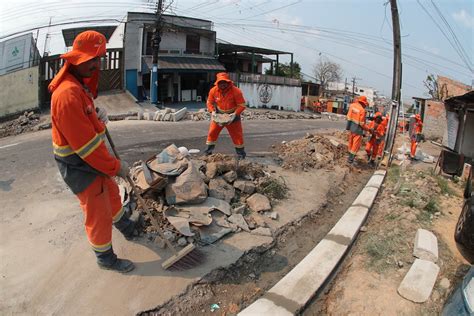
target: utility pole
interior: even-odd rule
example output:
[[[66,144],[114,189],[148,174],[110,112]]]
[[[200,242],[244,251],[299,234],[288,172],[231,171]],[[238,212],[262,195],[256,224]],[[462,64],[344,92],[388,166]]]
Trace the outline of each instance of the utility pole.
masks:
[[[401,51],[401,42],[400,29],[399,16],[397,4],[396,0],[390,0],[392,17],[393,31],[394,55],[393,71],[392,94],[392,107],[390,117],[390,121],[385,150],[391,154],[394,143],[396,133],[396,129],[398,122],[398,117],[400,105],[401,87],[402,74]],[[390,157],[387,158],[390,160]]]
[[[152,68],[150,82],[150,88],[151,104],[158,104],[158,56],[159,48],[161,40],[162,22],[162,10],[163,0],[159,0],[157,4],[155,26],[153,31],[152,42],[153,53],[152,56]]]
[[[356,80],[361,80],[361,78],[353,77],[352,80],[352,102],[354,102],[355,96],[355,86]]]

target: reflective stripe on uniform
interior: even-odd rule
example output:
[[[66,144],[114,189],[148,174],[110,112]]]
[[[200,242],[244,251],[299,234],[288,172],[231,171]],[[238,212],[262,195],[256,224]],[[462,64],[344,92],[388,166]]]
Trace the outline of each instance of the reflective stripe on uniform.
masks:
[[[95,245],[91,243],[91,246],[95,252],[105,252],[112,248],[112,244],[113,243],[109,242],[108,243],[100,245]]]
[[[83,159],[84,159],[90,155],[96,148],[100,146],[100,145],[103,141],[101,134],[96,134],[91,140],[75,152]]]
[[[53,150],[54,154],[60,157],[66,157],[75,153],[69,145],[61,146],[59,146],[53,143]]]
[[[113,223],[115,223],[119,221],[121,219],[125,212],[125,208],[123,207],[122,206],[119,212],[117,212],[117,213],[113,218]]]

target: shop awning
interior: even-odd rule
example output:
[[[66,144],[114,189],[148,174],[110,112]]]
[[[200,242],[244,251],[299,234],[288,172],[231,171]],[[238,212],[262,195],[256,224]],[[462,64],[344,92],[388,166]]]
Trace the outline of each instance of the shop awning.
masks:
[[[213,58],[185,57],[172,57],[164,56],[158,58],[158,70],[160,70],[169,72],[173,71],[186,72],[215,72],[226,71],[223,65],[219,63],[217,59]],[[143,57],[145,64],[143,68],[143,73],[148,73],[152,66],[152,56],[147,56]]]

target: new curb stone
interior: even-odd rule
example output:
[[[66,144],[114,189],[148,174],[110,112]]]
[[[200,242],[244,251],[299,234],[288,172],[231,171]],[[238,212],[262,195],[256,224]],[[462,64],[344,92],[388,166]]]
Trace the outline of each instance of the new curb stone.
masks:
[[[386,171],[378,169],[373,175],[351,206],[321,242],[297,265],[262,297],[238,314],[243,316],[250,315],[293,315],[300,311],[314,295],[330,275],[352,243],[365,220],[385,177]]]

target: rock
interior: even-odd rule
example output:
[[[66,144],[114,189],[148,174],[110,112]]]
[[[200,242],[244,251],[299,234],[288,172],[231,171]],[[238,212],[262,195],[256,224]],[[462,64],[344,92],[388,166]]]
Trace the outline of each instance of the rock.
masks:
[[[264,236],[270,236],[271,238],[272,234],[270,228],[259,227],[251,231],[252,234]]]
[[[179,246],[183,247],[187,245],[188,243],[185,237],[180,237],[182,238],[179,238],[177,242]]]
[[[451,284],[450,283],[449,279],[445,278],[441,279],[441,280],[439,284],[440,288],[444,290],[448,290],[449,289]]]
[[[230,171],[224,174],[223,177],[228,183],[233,183],[237,178],[237,174],[234,170]]]
[[[367,230],[368,230],[366,226],[361,226],[360,229],[361,232],[367,232]]]
[[[255,184],[253,182],[249,181],[240,180],[236,180],[234,183],[234,187],[243,193],[249,194],[253,194],[255,192],[256,188]]]
[[[273,220],[277,220],[279,216],[279,214],[277,212],[273,211],[267,214],[267,216]]]
[[[212,163],[208,163],[206,167],[206,175],[209,179],[213,179],[217,174],[218,168],[216,163],[210,162]]]
[[[230,203],[230,201],[234,198],[235,194],[235,190],[233,186],[229,184],[222,178],[214,178],[216,179],[211,179],[209,183],[209,196],[215,198],[224,200]]]
[[[246,210],[246,206],[245,204],[240,206],[239,206],[235,208],[233,208],[232,213],[235,214],[242,214],[242,216],[245,212]]]
[[[255,213],[251,215],[251,218],[254,222],[255,220],[256,225],[260,227],[267,227],[267,223],[265,221],[264,217],[261,215],[257,213]]]
[[[259,193],[255,193],[246,200],[247,203],[250,209],[255,212],[262,212],[271,210],[271,205],[269,199],[265,196]]]
[[[186,238],[188,242],[189,243],[194,243],[194,238],[192,237],[188,237]]]
[[[437,239],[435,235],[431,232],[427,230],[423,229],[418,229],[415,238],[414,248],[413,255],[418,258],[431,261],[436,263],[438,259],[438,248]]]
[[[420,259],[416,259],[414,263],[402,281],[398,289],[398,293],[405,298],[416,303],[422,303],[428,300],[430,296],[437,277],[439,272],[439,267],[434,263],[430,261]]]
[[[339,142],[336,141],[332,139],[329,139],[330,143],[336,147],[340,146],[339,145]]]
[[[403,268],[404,264],[402,261],[398,261],[397,264],[399,268]]]
[[[160,236],[156,236],[156,237],[154,241],[154,242],[160,249],[164,249],[166,247],[166,243],[165,240],[163,240]]]
[[[256,275],[254,273],[250,273],[249,276],[249,278],[254,279],[256,278]]]
[[[245,231],[250,231],[250,230],[247,223],[244,218],[241,214],[234,214],[229,217],[228,216],[228,221],[236,225],[241,228]]]
[[[175,241],[176,237],[176,236],[173,232],[169,231],[166,231],[163,233],[165,238],[169,241],[171,242]]]

